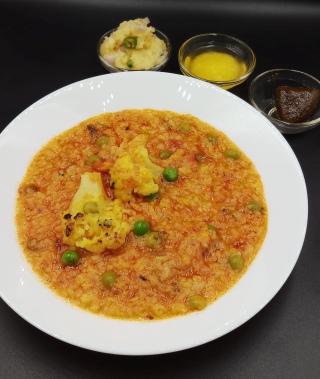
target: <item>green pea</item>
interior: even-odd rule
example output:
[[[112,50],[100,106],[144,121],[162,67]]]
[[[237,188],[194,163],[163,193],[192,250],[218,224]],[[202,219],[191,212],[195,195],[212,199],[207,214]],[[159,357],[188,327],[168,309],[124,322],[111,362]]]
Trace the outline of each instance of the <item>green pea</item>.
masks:
[[[259,212],[261,211],[261,207],[259,203],[256,201],[250,201],[247,206],[249,210],[255,212]]]
[[[212,135],[208,135],[207,137],[209,142],[211,142],[213,144],[217,143],[216,142],[216,136]]]
[[[189,305],[191,309],[197,310],[201,310],[205,308],[207,303],[206,300],[206,298],[200,295],[195,295],[189,298]]]
[[[31,238],[33,239],[28,240],[26,244],[27,248],[31,250],[37,250],[39,248],[39,244],[37,240],[35,238]]]
[[[160,233],[156,231],[155,231],[145,234],[144,239],[146,246],[153,249],[161,247],[162,243],[162,237]]]
[[[244,265],[244,260],[241,255],[237,254],[233,254],[235,255],[231,255],[228,260],[230,267],[234,270],[239,270],[239,271],[243,269]]]
[[[132,68],[133,66],[134,65],[132,60],[128,60],[127,65],[129,68]]]
[[[25,193],[29,194],[32,193],[39,191],[39,189],[37,185],[33,183],[28,183],[30,184],[27,184],[24,188]]]
[[[181,126],[180,124],[180,131],[183,133],[189,133],[191,129],[190,125],[186,124],[182,124]]]
[[[109,139],[107,136],[101,136],[99,137],[98,137],[96,141],[96,145],[100,148],[107,143],[108,143]]]
[[[173,154],[169,151],[161,151],[160,154],[160,158],[162,159],[166,159],[168,158]]]
[[[173,182],[177,180],[178,178],[178,170],[175,168],[169,167],[171,168],[166,168],[163,172],[163,176],[165,180],[169,182]]]
[[[102,277],[101,277],[103,285],[107,288],[112,288],[115,284],[117,280],[118,276],[117,275],[114,271],[108,271],[104,273],[103,273]]]
[[[107,227],[108,228],[112,226],[113,224],[112,219],[105,219],[103,223],[103,225]]]
[[[80,257],[78,253],[74,250],[68,250],[64,252],[61,258],[61,260],[62,264],[67,265],[73,265],[78,263],[80,259]]]
[[[90,165],[92,165],[100,159],[99,156],[96,155],[92,155],[87,158],[87,163]]]
[[[90,202],[86,202],[83,207],[83,211],[85,214],[92,213],[98,213],[98,211],[99,211],[97,202],[93,201],[88,201]]]
[[[156,193],[151,193],[150,195],[146,196],[146,200],[147,199],[151,201],[157,198],[159,194],[159,192],[154,192]]]
[[[135,222],[133,230],[134,234],[140,236],[145,234],[149,232],[150,227],[148,222],[144,220],[140,220]]]
[[[212,231],[215,231],[216,230],[214,226],[212,224],[208,224],[208,229]]]
[[[240,152],[237,150],[233,149],[229,149],[225,152],[225,156],[228,158],[232,158],[230,159],[236,160],[240,158]]]

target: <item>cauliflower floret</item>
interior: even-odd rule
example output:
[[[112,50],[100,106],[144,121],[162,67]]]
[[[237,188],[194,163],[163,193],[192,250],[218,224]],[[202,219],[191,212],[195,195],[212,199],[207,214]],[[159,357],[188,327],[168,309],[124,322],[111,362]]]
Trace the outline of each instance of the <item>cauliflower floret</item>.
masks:
[[[128,201],[132,199],[132,193],[144,196],[147,196],[158,191],[159,187],[155,182],[160,176],[162,172],[162,168],[151,162],[149,158],[147,149],[143,146],[137,146],[134,140],[128,144],[127,151],[122,154],[116,161],[113,167],[110,169],[111,179],[114,183],[114,191],[115,197],[124,201]]]
[[[154,179],[158,179],[161,174],[163,169],[150,161],[148,154],[148,152],[146,148],[142,146],[140,146],[136,148],[136,153],[137,157],[143,157],[142,164],[144,164],[147,169],[151,172]]]
[[[76,215],[78,212],[83,213],[83,207],[85,203],[90,202],[96,202],[99,208],[99,211],[101,211],[109,206],[113,202],[109,199],[108,199],[105,193],[100,173],[96,172],[88,172],[81,175],[80,185],[77,191],[73,197],[69,207],[69,211],[72,215]]]
[[[99,254],[108,249],[117,249],[125,243],[126,236],[130,231],[130,225],[123,221],[123,209],[121,200],[118,199],[114,201],[108,199],[104,191],[100,173],[94,172],[89,172],[82,175],[80,185],[72,200],[68,209],[63,215],[63,220],[65,228],[65,232],[63,238],[63,243],[73,247],[79,247],[84,248],[90,252]]]

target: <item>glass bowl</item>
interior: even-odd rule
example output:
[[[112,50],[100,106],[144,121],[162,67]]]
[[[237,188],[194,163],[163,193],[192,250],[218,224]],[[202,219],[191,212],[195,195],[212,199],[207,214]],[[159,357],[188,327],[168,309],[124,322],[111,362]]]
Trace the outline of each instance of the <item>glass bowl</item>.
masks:
[[[106,37],[110,37],[110,36],[113,32],[117,30],[117,28],[115,28],[111,30],[102,35],[98,42],[97,49],[97,53],[100,61],[103,67],[107,70],[112,73],[118,72],[135,71],[158,71],[162,70],[167,63],[171,55],[171,52],[172,48],[171,43],[167,36],[160,31],[156,29],[155,30],[154,34],[160,39],[164,41],[166,46],[166,55],[164,59],[158,64],[154,66],[149,69],[145,70],[125,69],[114,66],[114,65],[107,61],[101,56],[100,51],[100,47]]]
[[[303,132],[312,129],[320,124],[320,105],[319,103],[318,108],[311,118],[307,122],[294,123],[286,122],[279,119],[278,116],[275,104],[275,89],[279,86],[304,87],[320,89],[320,81],[312,76],[303,72],[289,69],[275,69],[259,74],[251,83],[249,89],[249,99],[252,105],[273,123],[282,134],[294,134]]]
[[[210,33],[195,36],[189,39],[182,44],[179,50],[178,56],[179,66],[181,71],[184,75],[199,79],[204,80],[225,89],[231,88],[244,82],[254,70],[256,63],[255,55],[250,47],[240,40],[234,37],[222,34]],[[203,53],[219,53],[217,54],[211,54],[211,57],[206,66],[206,72],[201,74],[195,66],[196,59]],[[204,65],[199,67],[201,72]],[[221,59],[227,59],[227,61],[221,61]],[[200,63],[198,59],[198,65],[203,63],[203,61]]]

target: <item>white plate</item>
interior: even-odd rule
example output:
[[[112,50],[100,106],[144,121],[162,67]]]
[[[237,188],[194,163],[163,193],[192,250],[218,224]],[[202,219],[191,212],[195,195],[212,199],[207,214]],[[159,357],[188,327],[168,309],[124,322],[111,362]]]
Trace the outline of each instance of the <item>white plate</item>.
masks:
[[[36,327],[50,335],[74,345],[101,352],[130,355],[145,355],[171,352],[193,347],[215,339],[233,330],[251,318],[269,302],[283,285],[291,272],[299,256],[306,232],[308,203],[304,177],[296,157],[284,138],[269,121],[245,102],[228,92],[204,82],[179,75],[157,72],[132,72],[105,75],[80,81],[58,90],[38,101],[13,120],[0,136],[0,239],[1,243],[0,258],[0,292],[4,301],[21,316]],[[128,322],[108,319],[88,313],[70,305],[47,289],[33,272],[26,261],[17,241],[14,220],[16,190],[30,160],[43,144],[57,134],[92,116],[108,111],[116,111],[128,108],[150,108],[191,114],[213,125],[228,135],[255,163],[264,183],[269,213],[268,233],[259,254],[247,272],[231,291],[203,311],[180,317],[162,321],[142,322]]]

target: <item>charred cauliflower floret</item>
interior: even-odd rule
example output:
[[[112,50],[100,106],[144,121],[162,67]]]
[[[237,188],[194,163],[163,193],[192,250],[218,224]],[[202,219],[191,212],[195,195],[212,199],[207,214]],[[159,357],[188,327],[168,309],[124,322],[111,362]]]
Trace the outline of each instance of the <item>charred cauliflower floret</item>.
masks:
[[[118,199],[113,201],[107,198],[103,186],[100,173],[94,172],[89,172],[82,175],[80,185],[72,200],[68,209],[63,215],[64,230],[63,243],[73,247],[79,247],[98,254],[108,249],[116,249],[124,244],[126,237],[130,230],[130,226],[123,220],[123,209],[121,200]]]
[[[158,191],[159,187],[155,182],[160,176],[163,169],[150,161],[147,149],[142,145],[137,146],[137,141],[133,140],[128,145],[127,151],[120,155],[111,169],[110,168],[111,179],[114,183],[114,191],[115,197],[124,201],[128,201],[132,199],[132,194],[136,194],[144,196],[147,196]]]

